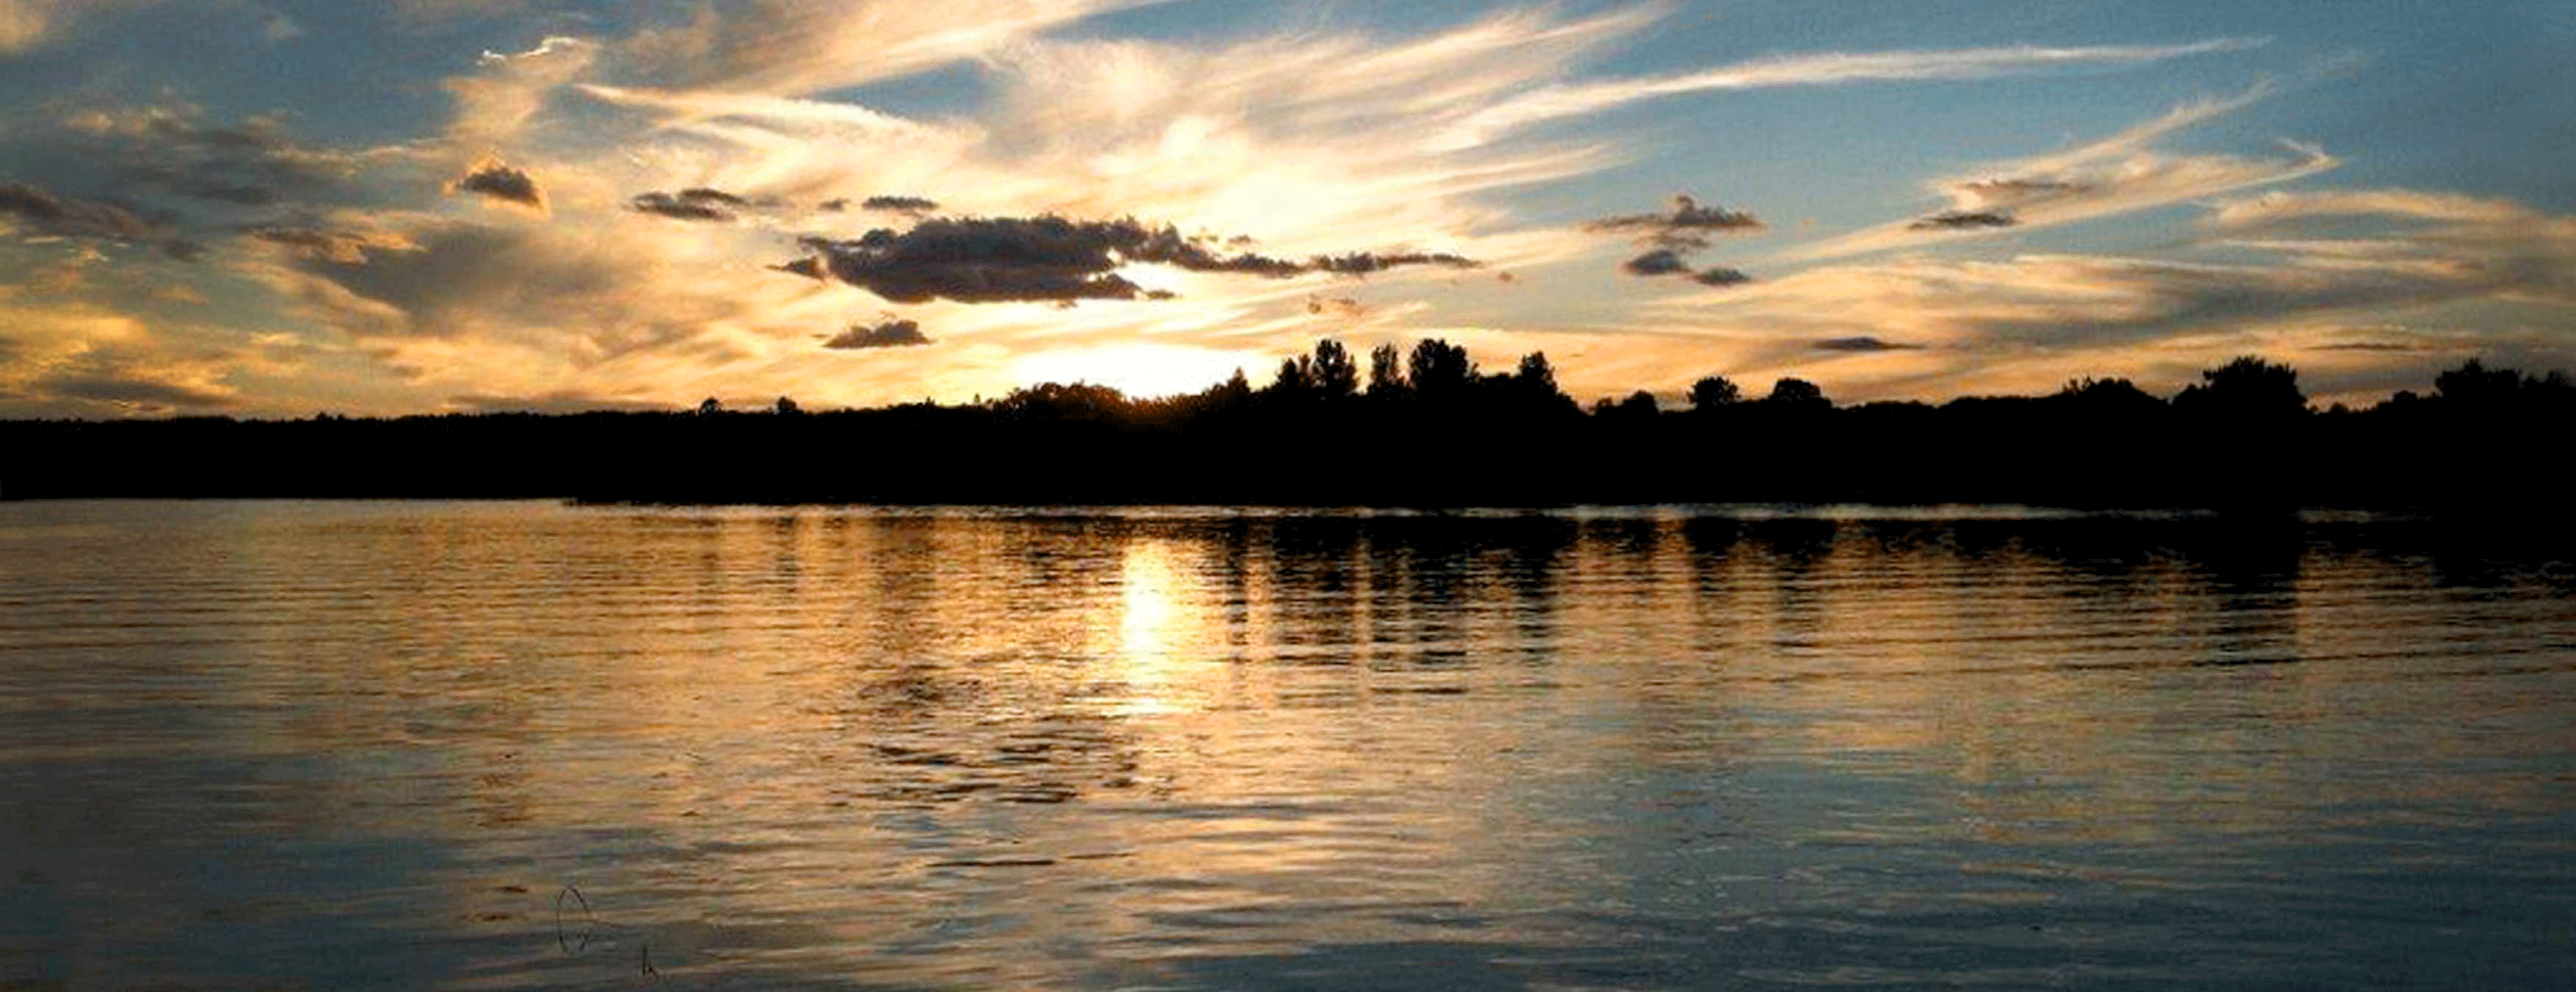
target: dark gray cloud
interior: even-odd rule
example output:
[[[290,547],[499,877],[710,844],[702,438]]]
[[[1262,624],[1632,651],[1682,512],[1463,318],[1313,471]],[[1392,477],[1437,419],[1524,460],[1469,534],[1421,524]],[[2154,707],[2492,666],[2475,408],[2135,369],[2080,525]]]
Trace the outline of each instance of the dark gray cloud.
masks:
[[[682,189],[676,193],[649,192],[635,196],[630,201],[630,207],[638,211],[681,220],[722,222],[733,220],[737,212],[751,205],[749,201],[739,196],[708,187]]]
[[[526,172],[497,162],[489,162],[477,167],[450,185],[453,191],[470,193],[540,209],[545,207],[544,195],[533,176]]]
[[[1656,240],[1680,232],[1752,233],[1767,230],[1767,225],[1749,213],[1730,210],[1721,206],[1701,204],[1688,194],[1673,197],[1674,206],[1671,212],[1616,216],[1595,221],[1587,225],[1588,230],[1606,233],[1629,233]]]
[[[46,233],[78,237],[94,237],[128,241],[146,240],[156,233],[155,227],[126,208],[55,196],[49,192],[24,183],[10,183],[0,186],[0,213],[14,216],[31,223]]]
[[[874,325],[856,324],[826,341],[823,347],[834,350],[859,350],[930,345],[932,341],[922,331],[918,321],[890,318]]]
[[[2407,353],[2431,350],[2421,345],[2398,342],[2375,342],[2365,341],[2324,344],[2310,346],[2305,350],[2320,351],[2376,352]]]
[[[195,261],[205,253],[202,245],[173,236],[166,227],[121,206],[60,196],[27,183],[0,184],[0,217],[14,218],[44,234],[73,238],[106,240],[154,246],[170,257],[184,261]]]
[[[1713,269],[1694,275],[1689,257],[1712,246],[1712,235],[1754,233],[1766,230],[1768,226],[1750,214],[1714,205],[1703,205],[1689,195],[1676,195],[1671,212],[1610,217],[1585,225],[1592,232],[1630,234],[1639,246],[1651,249],[1624,262],[1621,271],[1637,277],[1688,276],[1707,285],[1724,285],[1750,280],[1735,269]]]
[[[1917,220],[1908,225],[1912,230],[1960,230],[2014,227],[2019,221],[2011,212],[1998,210],[1965,211],[1953,210],[1933,214]]]
[[[1089,299],[1167,299],[1171,294],[1147,291],[1115,272],[1120,266],[1138,262],[1167,265],[1191,271],[1282,278],[1317,272],[1359,276],[1401,266],[1475,267],[1478,263],[1460,256],[1430,253],[1358,253],[1315,257],[1302,262],[1250,253],[1226,253],[1209,246],[1225,242],[1213,236],[1185,236],[1169,225],[1153,227],[1134,220],[1076,221],[1054,216],[1024,218],[930,218],[906,231],[877,228],[854,240],[802,239],[811,256],[777,267],[802,276],[837,279],[902,304],[941,298],[970,303],[1025,301],[1070,302]]]
[[[230,407],[239,402],[235,396],[183,384],[106,372],[76,372],[40,378],[33,384],[39,392],[53,396],[155,410]]]
[[[1313,270],[1347,275],[1366,275],[1398,267],[1429,266],[1462,269],[1481,268],[1483,264],[1455,253],[1351,253],[1334,256],[1317,256],[1307,263]]]
[[[1856,336],[1820,340],[1813,343],[1812,347],[1817,350],[1838,352],[1863,353],[1916,350],[1923,350],[1925,346],[1887,341],[1871,336]]]
[[[242,206],[266,206],[289,200],[304,199],[334,187],[354,171],[358,161],[350,153],[298,144],[272,118],[254,117],[232,126],[208,125],[189,113],[158,109],[76,116],[70,124],[102,158],[117,162],[131,176],[184,196]]]
[[[866,198],[860,205],[864,210],[920,215],[926,215],[939,209],[939,203],[922,197],[898,195],[879,195]]]
[[[1679,251],[1671,249],[1656,249],[1630,259],[1622,265],[1622,270],[1631,275],[1642,277],[1655,277],[1689,272],[1691,266]]]
[[[297,225],[262,225],[249,228],[246,232],[253,239],[285,247],[298,257],[344,264],[358,264],[366,261],[366,249],[385,246],[383,242],[362,234]]]
[[[1753,281],[1752,277],[1737,269],[1726,267],[1715,267],[1695,272],[1684,252],[1671,249],[1656,249],[1634,257],[1622,264],[1622,270],[1629,275],[1646,278],[1669,276],[1685,277],[1702,285],[1717,287],[1737,285]]]

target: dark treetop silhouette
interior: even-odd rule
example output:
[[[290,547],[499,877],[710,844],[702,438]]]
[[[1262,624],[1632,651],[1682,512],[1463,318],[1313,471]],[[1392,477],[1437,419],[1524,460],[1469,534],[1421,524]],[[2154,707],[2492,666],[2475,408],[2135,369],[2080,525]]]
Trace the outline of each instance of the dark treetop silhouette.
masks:
[[[293,420],[24,421],[0,423],[0,497],[556,497],[635,502],[1136,503],[1468,506],[1675,502],[1998,502],[2097,507],[2457,507],[2555,498],[2516,472],[2576,422],[2576,389],[2561,372],[2536,377],[2471,362],[2441,375],[2429,397],[2403,392],[2368,410],[2311,410],[2290,367],[2247,356],[2212,370],[2167,403],[2120,379],[2079,379],[2053,395],[1835,406],[1815,383],[1783,378],[1759,401],[1719,375],[1692,385],[1688,410],[1665,411],[1647,391],[1584,409],[1560,390],[1545,355],[1527,355],[1510,372],[1484,373],[1463,348],[1435,339],[1373,349],[1365,372],[1341,343],[1326,340],[1255,389],[1242,374],[1196,394],[1142,400],[1100,385],[1046,383],[973,405],[912,404],[865,410],[807,412],[786,396],[759,412],[729,412],[712,399],[685,413],[495,414]]]

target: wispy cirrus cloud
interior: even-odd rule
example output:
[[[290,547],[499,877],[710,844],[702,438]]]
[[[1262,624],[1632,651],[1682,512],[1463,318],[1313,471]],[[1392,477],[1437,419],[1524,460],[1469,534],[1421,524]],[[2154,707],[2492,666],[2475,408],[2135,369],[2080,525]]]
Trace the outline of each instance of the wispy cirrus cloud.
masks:
[[[1876,82],[1980,79],[2075,66],[2135,64],[2259,47],[2269,40],[2257,38],[2222,38],[2172,45],[2034,46],[1860,53],[1838,52],[1775,56],[1691,73],[1549,86],[1515,96],[1467,114],[1444,130],[1434,143],[1445,148],[1485,144],[1509,132],[1554,120],[1575,117],[1646,99],[1700,92]]]
[[[1108,12],[1160,3],[1166,0],[953,0],[941,3],[847,3],[822,0],[753,0],[730,8],[703,7],[687,23],[648,29],[620,43],[617,54],[622,72],[667,88],[801,96],[905,76],[989,53],[1049,29]]]
[[[2032,230],[2175,204],[2313,176],[2338,167],[2340,160],[2317,147],[2284,141],[2291,156],[2266,158],[2223,155],[2186,155],[2157,151],[2154,143],[2173,133],[2219,117],[2271,96],[2274,88],[2264,84],[2230,99],[2194,101],[2100,140],[2059,152],[1995,164],[1966,175],[1938,179],[1929,185],[1949,203],[1944,209],[1910,220],[1885,224],[1785,252],[1786,261],[1816,261],[2011,231]]]

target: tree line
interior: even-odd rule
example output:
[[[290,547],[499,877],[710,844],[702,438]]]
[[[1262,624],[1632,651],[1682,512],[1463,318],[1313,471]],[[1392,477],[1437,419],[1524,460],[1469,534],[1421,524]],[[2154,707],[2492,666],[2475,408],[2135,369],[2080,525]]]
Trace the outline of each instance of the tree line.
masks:
[[[2367,409],[2312,409],[2291,366],[2248,355],[2210,369],[2177,395],[2162,399],[2121,378],[2079,379],[2052,394],[1837,405],[1813,382],[1785,377],[1756,399],[1724,375],[1699,378],[1676,411],[1645,390],[1583,406],[1559,388],[1553,364],[1540,352],[1488,373],[1459,345],[1431,338],[1358,356],[1332,339],[1285,361],[1261,387],[1241,373],[1197,393],[1133,398],[1102,384],[1045,382],[971,404],[912,403],[864,410],[808,411],[786,396],[758,411],[730,411],[712,399],[687,412],[450,415],[296,420],[25,421],[0,423],[0,498],[113,496],[544,497],[663,503],[1156,503],[1461,506],[1692,502],[1999,502],[2098,507],[2453,507],[2539,503],[2545,491],[2512,469],[2544,463],[2576,416],[2576,388],[2562,372],[2533,375],[2471,361],[2440,374],[2428,395],[2401,392]]]

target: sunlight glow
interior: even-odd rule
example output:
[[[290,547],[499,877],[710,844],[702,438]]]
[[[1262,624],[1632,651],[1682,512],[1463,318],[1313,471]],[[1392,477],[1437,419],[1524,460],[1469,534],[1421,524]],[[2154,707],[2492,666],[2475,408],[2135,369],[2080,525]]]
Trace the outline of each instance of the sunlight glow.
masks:
[[[1031,354],[1013,364],[1012,380],[1025,384],[1086,382],[1111,386],[1132,397],[1145,398],[1196,392],[1225,381],[1238,367],[1249,372],[1265,367],[1266,356],[1153,343],[1135,343]]]

